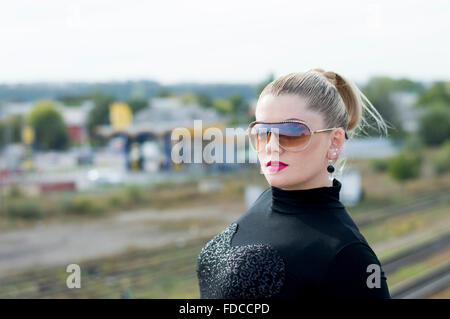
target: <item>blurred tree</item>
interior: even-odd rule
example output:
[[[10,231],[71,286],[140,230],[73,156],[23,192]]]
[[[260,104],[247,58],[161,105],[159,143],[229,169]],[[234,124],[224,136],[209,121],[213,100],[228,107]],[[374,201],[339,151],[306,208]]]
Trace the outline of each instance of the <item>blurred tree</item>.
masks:
[[[369,162],[370,167],[376,172],[384,172],[386,171],[388,167],[389,161],[384,158],[373,158],[375,159],[371,159]]]
[[[448,140],[439,148],[437,152],[433,153],[431,157],[431,161],[433,165],[435,172],[439,174],[445,173],[449,171],[450,171],[450,139],[446,139]]]
[[[248,112],[248,103],[244,100],[242,96],[238,94],[233,94],[231,95],[230,95],[229,99],[231,103],[233,112],[234,112],[238,114],[247,114]]]
[[[446,82],[438,81],[433,84],[429,89],[422,91],[417,100],[416,105],[424,107],[437,103],[443,104],[445,107],[450,108],[450,83]]]
[[[177,96],[176,94],[172,92],[167,89],[161,89],[156,95],[156,97],[161,97],[159,98],[166,97],[173,97]]]
[[[417,151],[413,152],[404,150],[391,159],[388,164],[388,172],[391,177],[397,180],[402,181],[419,177],[420,175],[421,164],[423,159],[421,153]]]
[[[146,108],[149,106],[149,102],[145,99],[139,98],[131,98],[131,99],[127,101],[127,103],[130,107],[133,113],[134,114],[135,114],[141,110]]]
[[[86,96],[76,95],[65,95],[57,98],[56,99],[64,104],[64,105],[69,106],[80,106],[87,98]]]
[[[197,102],[197,98],[195,93],[191,92],[186,92],[181,95],[181,99],[183,103],[193,103]]]
[[[208,108],[210,108],[214,106],[214,103],[212,97],[209,95],[204,93],[201,93],[197,94],[197,103],[198,103],[202,106]]]
[[[411,79],[404,78],[400,78],[402,79],[395,79],[397,80],[392,79],[392,90],[397,91],[402,91],[415,92],[419,93],[423,91],[424,87],[423,83],[410,80]]]
[[[35,132],[37,145],[38,149],[45,150],[63,150],[68,148],[70,143],[69,137],[66,126],[62,117],[58,110],[55,108],[54,103],[50,100],[43,100],[36,102],[33,108],[29,114],[27,120],[33,128]]]
[[[421,117],[419,121],[419,129],[418,133],[421,138],[426,145],[435,146],[440,145],[450,138],[450,108],[447,104],[435,102],[427,107],[424,113]]]
[[[129,98],[129,100],[145,100],[147,99],[146,90],[146,86],[145,84],[140,82],[133,85]]]
[[[405,137],[406,133],[400,120],[397,109],[390,95],[395,92],[404,90],[406,88],[410,89],[412,84],[403,79],[399,81],[386,77],[375,77],[370,79],[366,85],[361,90],[366,96],[372,104],[382,116],[385,121],[390,125],[394,127],[394,129],[388,129],[388,135],[397,138]],[[369,136],[378,135],[378,132],[373,130],[372,128],[368,128],[367,133]]]
[[[224,114],[232,111],[232,105],[230,100],[218,98],[213,100],[213,107],[220,113]]]
[[[240,95],[235,93],[235,94],[230,95],[228,99],[229,99],[231,106],[231,124],[235,125],[236,124],[240,124],[247,123],[249,119],[250,115],[249,114],[249,103]]]
[[[106,141],[95,134],[94,128],[98,125],[106,125],[110,123],[109,114],[109,106],[114,100],[113,96],[106,95],[99,91],[97,91],[92,94],[92,98],[94,102],[94,107],[90,111],[87,117],[87,126],[88,132],[90,139],[91,145],[96,146],[105,145]]]
[[[2,148],[6,143],[21,143],[21,131],[22,127],[26,120],[24,116],[20,114],[12,114],[0,121],[0,144]]]

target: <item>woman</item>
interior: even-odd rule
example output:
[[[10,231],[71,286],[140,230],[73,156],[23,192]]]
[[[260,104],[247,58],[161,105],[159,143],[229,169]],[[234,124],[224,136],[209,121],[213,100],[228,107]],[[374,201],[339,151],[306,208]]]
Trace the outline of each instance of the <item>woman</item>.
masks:
[[[256,121],[250,124],[248,131],[251,145],[257,152],[261,169],[270,185],[259,197],[248,211],[205,245],[198,256],[197,271],[201,298],[390,298],[385,276],[377,257],[339,199],[341,184],[332,174],[334,170],[332,163],[336,162],[342,149],[344,141],[365,123],[362,114],[364,110],[371,114],[380,128],[387,132],[387,127],[380,115],[355,85],[338,74],[318,68],[301,73],[293,73],[280,77],[266,86],[259,97],[255,115]],[[363,97],[368,104],[363,103]]]

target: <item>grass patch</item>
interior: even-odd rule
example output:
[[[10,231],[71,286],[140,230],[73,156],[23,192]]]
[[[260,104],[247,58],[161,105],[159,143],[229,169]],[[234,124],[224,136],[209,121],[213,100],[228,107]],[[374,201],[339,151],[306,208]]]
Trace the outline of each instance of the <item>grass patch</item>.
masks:
[[[450,249],[447,249],[446,251],[437,255],[429,257],[424,260],[408,265],[397,270],[393,273],[388,275],[387,277],[389,285],[392,286],[412,277],[417,276],[423,274],[430,269],[444,262],[449,260],[450,256]]]
[[[2,281],[1,298],[199,298],[199,293],[196,272],[196,261],[201,249],[211,238],[207,237],[194,240],[187,243],[183,246],[172,245],[150,250],[142,249],[134,249],[107,257],[77,262],[82,269],[81,289],[67,289],[66,284],[67,273],[65,271],[65,266],[41,268],[37,268],[9,275]]]
[[[423,230],[432,225],[441,222],[450,218],[448,206],[446,205],[440,205],[435,207],[405,215],[395,216],[386,220],[380,224],[378,224],[361,228],[361,232],[370,244],[373,244],[388,239],[393,239],[415,231]]]
[[[377,252],[377,255],[381,260],[382,261],[399,254],[400,253],[414,247],[422,244],[429,243],[435,240],[441,236],[447,233],[448,233],[448,229],[444,229],[444,230],[434,232],[426,235],[422,237],[417,240],[410,241],[402,245],[399,245],[389,249],[381,251],[382,252]]]

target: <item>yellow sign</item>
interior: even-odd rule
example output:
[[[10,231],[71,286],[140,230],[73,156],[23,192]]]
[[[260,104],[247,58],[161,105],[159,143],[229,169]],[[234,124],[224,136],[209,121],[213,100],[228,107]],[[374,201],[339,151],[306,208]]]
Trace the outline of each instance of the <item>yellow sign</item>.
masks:
[[[26,144],[32,144],[34,140],[34,131],[32,127],[30,126],[26,126],[22,129],[21,133],[22,141]]]
[[[127,130],[132,121],[132,112],[128,104],[121,102],[115,102],[110,105],[110,121],[112,126],[114,130],[118,131],[122,131]]]

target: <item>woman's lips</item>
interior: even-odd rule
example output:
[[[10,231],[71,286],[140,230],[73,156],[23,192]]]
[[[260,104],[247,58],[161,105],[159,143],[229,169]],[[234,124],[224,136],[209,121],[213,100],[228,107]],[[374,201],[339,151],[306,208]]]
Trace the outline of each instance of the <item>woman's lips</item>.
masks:
[[[268,161],[266,165],[269,171],[272,172],[276,172],[280,171],[288,166],[288,165],[282,162],[278,161]]]

